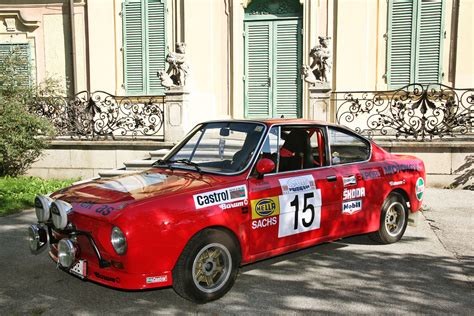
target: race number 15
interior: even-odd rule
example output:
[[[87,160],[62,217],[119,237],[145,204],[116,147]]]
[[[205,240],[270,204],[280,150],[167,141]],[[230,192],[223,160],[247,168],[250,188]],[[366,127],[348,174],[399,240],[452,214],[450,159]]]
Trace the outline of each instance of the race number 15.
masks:
[[[294,194],[290,194],[279,196],[280,208],[279,227],[278,236],[279,238],[317,229],[320,227],[321,207],[321,195],[320,190]]]

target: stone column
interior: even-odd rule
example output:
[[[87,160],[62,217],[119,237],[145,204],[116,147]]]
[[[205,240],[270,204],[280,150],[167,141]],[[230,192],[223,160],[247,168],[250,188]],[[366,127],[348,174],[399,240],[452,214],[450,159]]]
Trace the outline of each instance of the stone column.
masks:
[[[310,100],[309,109],[309,119],[325,121],[329,122],[331,120],[330,107],[330,102],[331,90],[328,83],[324,82],[325,83],[316,84],[312,87],[309,88],[309,96]]]
[[[186,113],[189,113],[189,92],[182,87],[172,87],[165,91],[164,126],[165,127],[164,134],[164,138],[165,142],[171,142],[175,143],[181,140],[188,131],[186,121]]]

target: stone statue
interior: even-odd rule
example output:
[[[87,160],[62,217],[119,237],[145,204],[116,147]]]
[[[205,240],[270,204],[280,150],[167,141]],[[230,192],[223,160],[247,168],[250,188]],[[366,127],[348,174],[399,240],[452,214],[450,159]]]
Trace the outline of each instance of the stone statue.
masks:
[[[160,70],[157,74],[161,81],[162,86],[167,88],[176,87],[184,87],[186,83],[186,79],[188,75],[189,71],[189,67],[186,61],[185,54],[185,50],[186,44],[182,42],[177,42],[175,48],[175,52],[169,53],[166,57],[166,62],[169,64],[168,71]]]
[[[329,83],[331,79],[332,58],[330,46],[330,37],[319,37],[319,44],[311,49],[309,55],[312,61],[310,66],[304,65],[302,69],[302,73],[304,80],[314,86],[318,83]]]

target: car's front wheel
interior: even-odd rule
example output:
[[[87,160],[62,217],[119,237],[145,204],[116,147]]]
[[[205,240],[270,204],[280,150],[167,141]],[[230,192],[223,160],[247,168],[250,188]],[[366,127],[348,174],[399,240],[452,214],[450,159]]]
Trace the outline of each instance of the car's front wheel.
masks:
[[[384,244],[388,244],[396,242],[401,239],[406,229],[408,220],[408,208],[404,197],[398,193],[391,193],[385,201],[382,207],[379,230],[370,234],[370,238],[376,241]]]
[[[219,298],[226,294],[234,284],[241,258],[240,251],[232,237],[222,231],[214,229],[207,229],[196,234],[188,243],[184,249],[173,271],[173,287],[178,294],[185,298],[198,303],[205,303]]]

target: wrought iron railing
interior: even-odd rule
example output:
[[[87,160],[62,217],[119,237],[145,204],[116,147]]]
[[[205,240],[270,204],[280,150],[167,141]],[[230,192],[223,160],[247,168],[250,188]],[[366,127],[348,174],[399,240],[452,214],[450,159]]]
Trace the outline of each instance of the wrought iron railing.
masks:
[[[116,96],[103,91],[97,91],[90,93],[83,90],[70,99],[58,97],[41,97],[31,106],[31,110],[38,115],[49,119],[56,129],[58,136],[67,136],[73,138],[84,138],[94,140],[108,138],[130,137],[134,138],[141,137],[164,137],[164,97],[160,96],[154,97],[134,97]]]
[[[417,140],[433,139],[433,137],[453,137],[464,134],[472,134],[474,130],[474,89],[457,89],[440,84],[411,84],[397,90],[389,91],[355,91],[333,92],[332,99],[336,106],[336,120],[338,124],[346,125],[360,134],[370,137],[387,135],[397,137],[413,138]]]

